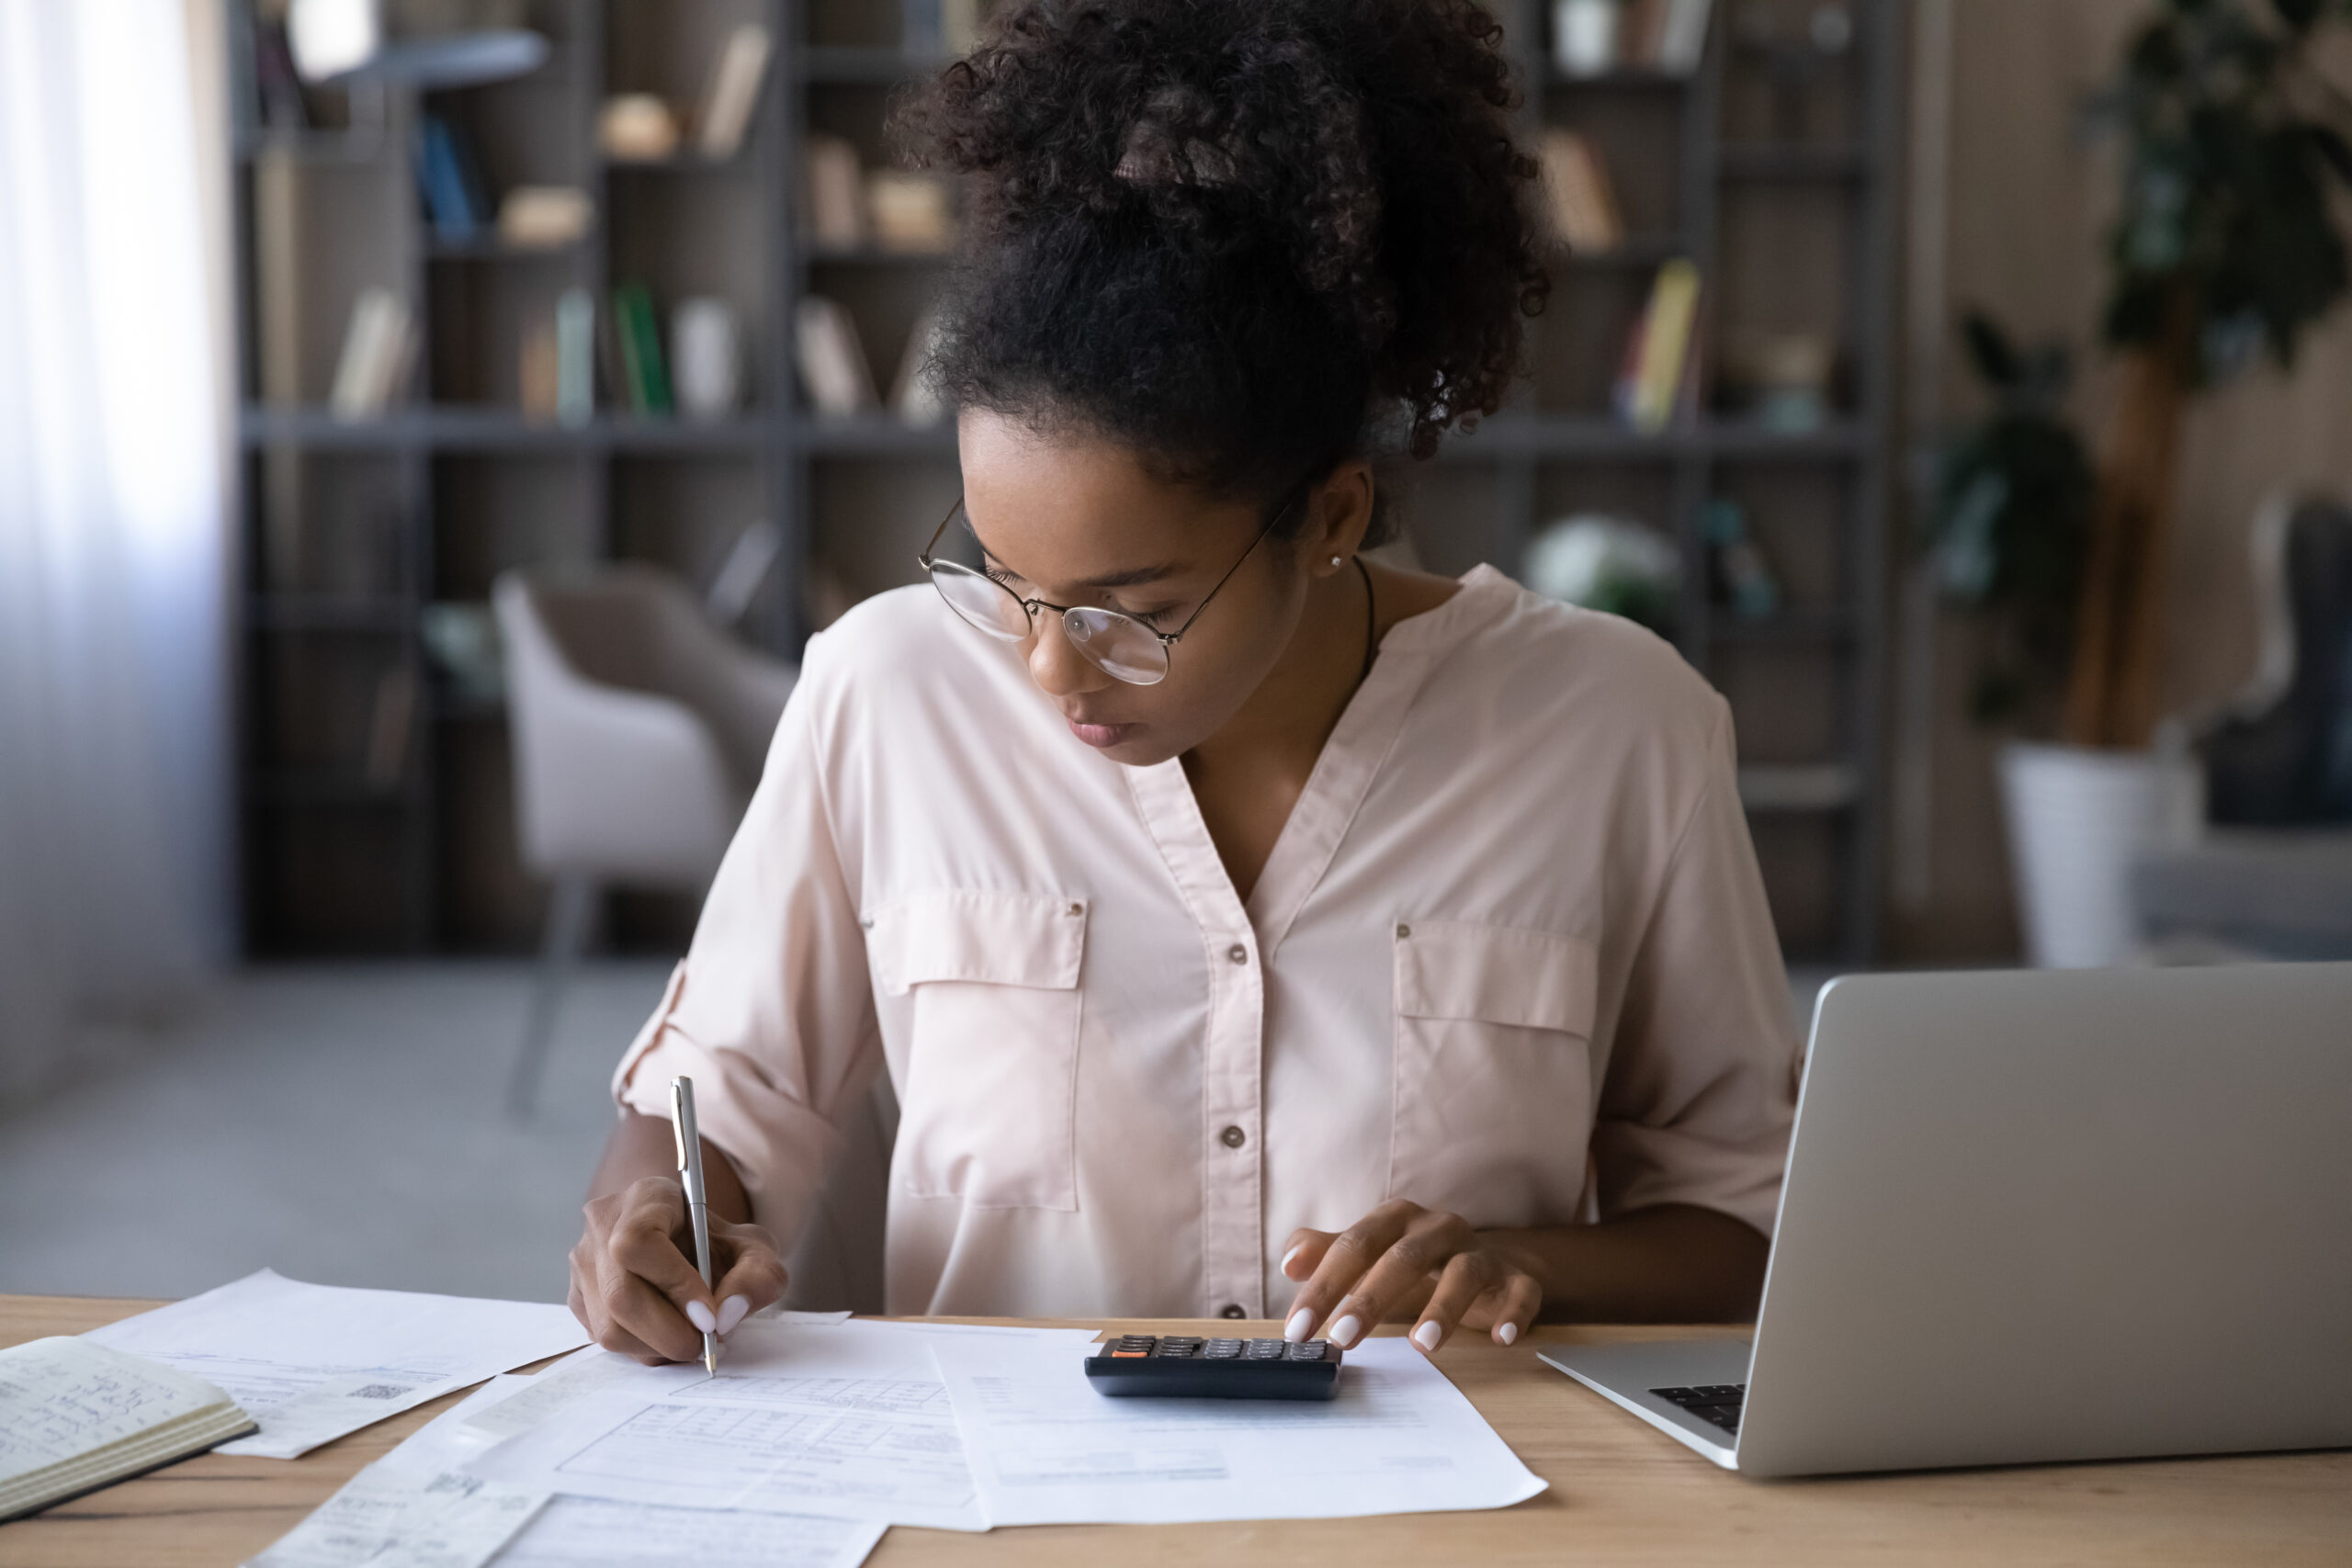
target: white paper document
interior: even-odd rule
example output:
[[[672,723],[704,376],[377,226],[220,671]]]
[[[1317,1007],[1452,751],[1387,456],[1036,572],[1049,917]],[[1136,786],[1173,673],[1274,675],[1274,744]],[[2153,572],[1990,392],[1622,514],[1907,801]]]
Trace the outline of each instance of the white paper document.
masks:
[[[472,1472],[535,1490],[660,1506],[813,1514],[970,1530],[985,1529],[955,1418],[930,1349],[962,1337],[867,1322],[827,1325],[746,1322],[730,1337],[716,1378],[694,1364],[576,1375],[610,1380],[471,1463]]]
[[[466,1475],[392,1468],[379,1463],[365,1470],[274,1545],[249,1561],[244,1568],[476,1568],[488,1562],[548,1501],[546,1495]]]
[[[1337,1396],[1329,1402],[1105,1398],[1089,1387],[1080,1356],[1066,1346],[976,1337],[934,1339],[986,1517],[992,1525],[1318,1517],[1500,1507],[1544,1490],[1457,1389],[1404,1338],[1375,1338],[1346,1352]]]
[[[215,1291],[90,1332],[92,1341],[162,1361],[220,1386],[260,1424],[259,1434],[224,1445],[219,1452],[289,1458],[430,1399],[514,1367],[579,1348],[588,1337],[564,1306],[303,1284],[264,1270]]]
[[[492,1561],[492,1568],[857,1568],[889,1527],[880,1522],[741,1510],[718,1511],[561,1496],[553,1499]]]
[[[743,1510],[707,1510],[557,1495],[492,1558],[492,1568],[665,1568],[683,1562],[695,1568],[856,1568],[889,1527],[879,1522]],[[458,1468],[511,1435],[488,1417],[530,1400],[543,1383],[607,1353],[590,1349],[534,1377],[501,1375],[400,1444],[378,1466],[431,1473]],[[558,1398],[537,1406],[550,1414],[571,1401]],[[614,1357],[623,1367],[636,1366],[626,1358]]]

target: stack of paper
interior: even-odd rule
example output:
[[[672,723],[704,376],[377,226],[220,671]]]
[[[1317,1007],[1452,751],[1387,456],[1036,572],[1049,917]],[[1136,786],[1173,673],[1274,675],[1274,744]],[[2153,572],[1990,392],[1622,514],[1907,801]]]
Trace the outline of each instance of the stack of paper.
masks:
[[[1091,1391],[1082,1371],[1092,1331],[831,1321],[793,1314],[747,1322],[730,1337],[715,1378],[695,1364],[651,1367],[591,1348],[534,1377],[501,1377],[411,1438],[262,1559],[255,1568],[340,1568],[348,1563],[506,1568],[662,1562],[853,1568],[892,1523],[979,1531],[998,1525],[1329,1517],[1507,1506],[1544,1489],[1445,1378],[1404,1339],[1372,1340],[1349,1352],[1340,1396],[1327,1403],[1106,1400]]]
[[[255,1436],[227,1444],[219,1451],[289,1459],[353,1430],[503,1371],[579,1348],[588,1337],[565,1306],[303,1284],[264,1270],[215,1291],[95,1330],[85,1339],[159,1361],[223,1389],[261,1427]]]

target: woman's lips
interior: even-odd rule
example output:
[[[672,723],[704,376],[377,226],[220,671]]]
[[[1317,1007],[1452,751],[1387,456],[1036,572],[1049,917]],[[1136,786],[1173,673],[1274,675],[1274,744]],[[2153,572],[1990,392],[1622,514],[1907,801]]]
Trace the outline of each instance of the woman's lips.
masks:
[[[1066,722],[1073,734],[1086,744],[1100,749],[1107,749],[1127,739],[1140,727],[1133,723],[1118,724],[1086,723],[1065,715]]]

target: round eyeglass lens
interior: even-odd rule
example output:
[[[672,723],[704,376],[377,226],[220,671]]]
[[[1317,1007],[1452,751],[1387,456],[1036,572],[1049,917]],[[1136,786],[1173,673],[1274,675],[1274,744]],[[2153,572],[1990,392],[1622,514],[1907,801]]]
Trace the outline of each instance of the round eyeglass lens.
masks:
[[[981,573],[950,561],[933,561],[930,570],[931,580],[943,598],[958,615],[981,632],[1003,640],[1018,640],[1030,634],[1029,615],[1020,601],[1008,588]]]
[[[1150,685],[1164,681],[1170,667],[1168,649],[1156,635],[1133,618],[1113,612],[1080,607],[1063,613],[1064,632],[1081,655],[1116,679],[1131,684]]]

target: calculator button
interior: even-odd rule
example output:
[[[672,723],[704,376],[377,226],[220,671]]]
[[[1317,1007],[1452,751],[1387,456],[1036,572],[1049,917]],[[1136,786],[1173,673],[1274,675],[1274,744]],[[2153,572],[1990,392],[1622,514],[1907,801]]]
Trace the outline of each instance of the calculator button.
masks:
[[[1169,1337],[1161,1339],[1156,1355],[1163,1359],[1177,1359],[1198,1358],[1204,1341],[1197,1337]]]
[[[1290,1345],[1285,1359],[1294,1361],[1319,1361],[1325,1359],[1329,1348],[1328,1341],[1314,1340]]]
[[[1245,1353],[1246,1359],[1281,1360],[1288,1348],[1286,1342],[1279,1339],[1253,1339],[1248,1342]]]
[[[1213,1338],[1206,1341],[1203,1354],[1204,1359],[1238,1359],[1242,1352],[1243,1341],[1230,1338]]]

